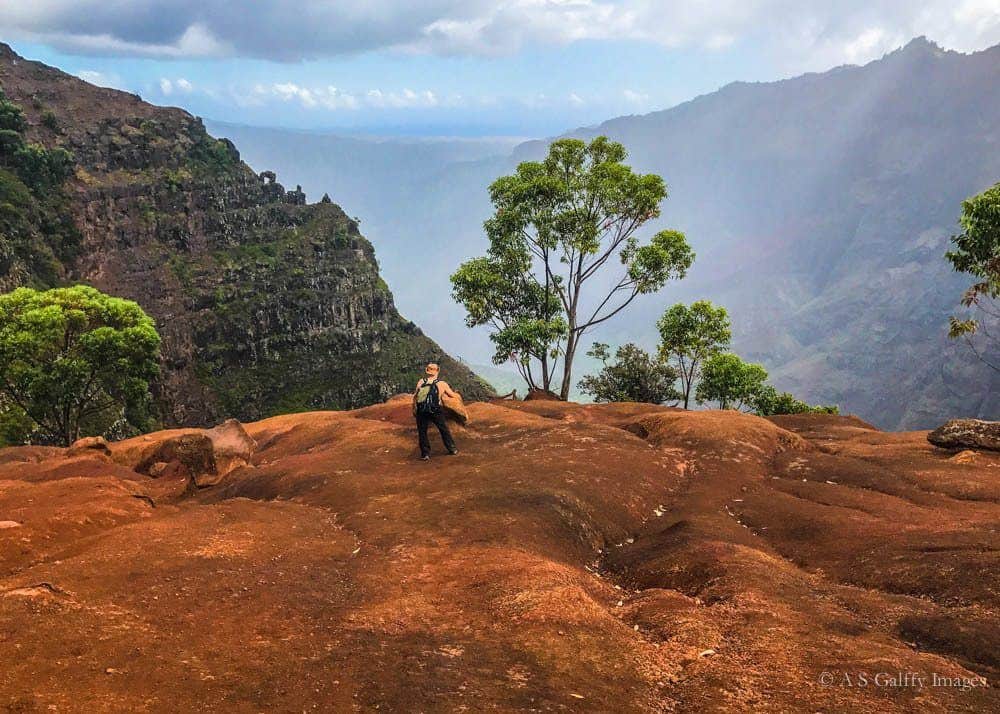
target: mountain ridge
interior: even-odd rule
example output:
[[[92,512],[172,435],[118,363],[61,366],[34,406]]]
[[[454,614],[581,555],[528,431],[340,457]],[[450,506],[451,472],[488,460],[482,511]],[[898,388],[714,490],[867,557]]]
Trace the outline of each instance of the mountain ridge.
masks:
[[[163,341],[163,374],[155,389],[165,424],[206,424],[225,417],[256,418],[280,411],[356,406],[410,389],[425,361],[440,360],[456,385],[472,398],[489,393],[483,383],[397,312],[391,292],[380,275],[372,245],[360,234],[358,224],[331,201],[307,204],[302,190],[285,190],[272,171],[252,172],[230,141],[210,138],[200,120],[181,109],[154,107],[134,94],[92,86],[57,69],[19,57],[10,47],[0,46],[0,86],[27,116],[26,139],[49,147],[64,146],[76,156],[75,173],[66,185],[67,208],[81,236],[72,257],[52,263],[53,275],[23,274],[6,287],[85,281],[104,291],[135,300],[156,319]]]

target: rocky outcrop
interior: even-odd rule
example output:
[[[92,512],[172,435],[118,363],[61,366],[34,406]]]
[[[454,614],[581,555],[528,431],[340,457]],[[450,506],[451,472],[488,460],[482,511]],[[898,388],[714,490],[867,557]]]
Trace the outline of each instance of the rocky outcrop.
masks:
[[[231,419],[211,429],[197,429],[175,430],[141,436],[112,444],[110,450],[113,461],[138,473],[158,479],[183,478],[200,488],[216,485],[227,475],[240,468],[250,466],[253,455],[257,449],[257,443],[237,420]],[[69,456],[75,449],[66,451]]]
[[[218,476],[212,440],[204,433],[185,433],[152,443],[141,461],[133,467],[137,473],[156,477],[176,473],[198,480],[213,479]]]
[[[972,419],[956,419],[949,421],[928,434],[927,438],[930,443],[941,448],[958,449],[980,449],[1000,451],[1000,422],[987,421]]]
[[[427,361],[442,361],[451,381],[469,398],[483,397],[491,391],[469,369],[451,359],[413,323],[401,317],[379,272],[372,245],[360,234],[357,222],[331,201],[308,205],[300,188],[286,192],[272,171],[257,173],[244,163],[232,142],[208,136],[200,119],[178,109],[154,107],[132,94],[95,87],[43,64],[24,60],[4,46],[0,48],[0,84],[9,98],[20,105],[28,120],[26,139],[36,143],[67,148],[75,158],[75,174],[68,182],[64,209],[75,230],[72,250],[50,251],[35,269],[22,264],[14,274],[0,261],[0,287],[82,281],[109,293],[135,300],[154,317],[163,340],[162,376],[154,389],[165,425],[205,426],[230,416],[248,420],[284,411],[354,407],[376,402],[410,387]]]
[[[97,454],[110,457],[111,453],[110,447],[108,442],[104,437],[98,436],[86,437],[77,440],[66,450],[66,455],[71,457],[82,455],[90,456]]]

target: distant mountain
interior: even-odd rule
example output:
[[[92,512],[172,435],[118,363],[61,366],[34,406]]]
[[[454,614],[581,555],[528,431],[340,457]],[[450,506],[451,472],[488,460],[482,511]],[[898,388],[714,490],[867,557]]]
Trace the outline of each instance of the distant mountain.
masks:
[[[736,349],[746,357],[766,363],[777,385],[813,402],[834,403],[886,428],[929,427],[952,415],[1000,418],[1000,376],[971,360],[963,346],[947,340],[946,323],[967,280],[951,272],[942,256],[956,225],[960,201],[1000,179],[1000,46],[969,55],[946,51],[921,37],[877,61],[771,83],[737,83],[662,112],[620,118],[568,133],[583,138],[606,134],[626,144],[635,168],[662,174],[671,188],[662,223],[684,230],[699,255],[690,278],[642,301],[598,336],[605,341],[655,343],[653,324],[666,305],[706,297],[726,305],[734,316]],[[379,208],[370,212],[386,275],[395,285],[404,311],[449,345],[463,344],[463,357],[483,362],[489,348],[481,334],[470,340],[462,325],[462,311],[448,301],[448,273],[464,258],[484,250],[481,222],[490,213],[486,186],[521,160],[543,156],[547,142],[524,143],[509,156],[431,166],[415,175],[382,168],[383,181],[364,185]],[[312,191],[351,180],[350,172],[316,154],[304,185]],[[245,136],[243,145],[295,178],[303,172]]]
[[[26,60],[0,43],[0,87],[25,115],[22,141],[68,149],[74,156],[73,173],[60,189],[49,192],[33,190],[9,171],[0,170],[3,227],[0,231],[0,291],[26,284],[41,287],[79,281],[136,301],[155,318],[163,340],[163,373],[156,387],[163,421],[168,425],[199,425],[230,416],[247,420],[285,411],[361,406],[411,388],[426,360],[443,360],[450,380],[472,398],[489,393],[483,383],[397,312],[387,283],[380,277],[372,245],[360,234],[357,223],[329,199],[308,206],[301,191],[286,191],[271,172],[255,173],[240,157],[233,143],[208,136],[200,120],[179,109],[154,107],[131,94],[95,87],[53,68]],[[6,167],[10,142],[4,138],[0,159]]]

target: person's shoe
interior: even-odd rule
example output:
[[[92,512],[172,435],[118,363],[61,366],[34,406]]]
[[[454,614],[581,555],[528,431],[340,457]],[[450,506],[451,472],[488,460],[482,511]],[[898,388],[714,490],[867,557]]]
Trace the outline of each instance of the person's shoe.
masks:
[[[428,461],[430,460],[430,456],[428,455],[422,455],[420,458],[420,460],[424,461]]]
[[[449,451],[448,454],[454,456],[454,455],[458,455],[459,451],[457,449],[453,449]]]

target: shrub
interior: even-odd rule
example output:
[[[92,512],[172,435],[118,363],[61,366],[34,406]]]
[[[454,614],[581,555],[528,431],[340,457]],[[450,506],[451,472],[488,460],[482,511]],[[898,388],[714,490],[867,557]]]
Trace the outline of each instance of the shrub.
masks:
[[[653,357],[635,344],[627,344],[617,349],[614,363],[609,363],[610,354],[606,344],[596,343],[587,354],[601,360],[604,366],[599,374],[586,376],[577,384],[583,393],[592,395],[597,402],[614,402],[629,401],[659,404],[680,399],[682,395],[674,387],[678,374],[672,367]]]
[[[41,124],[54,132],[58,132],[60,129],[59,121],[55,114],[50,110],[45,110],[41,116]]]
[[[764,385],[752,398],[751,405],[755,413],[764,416],[815,413],[839,414],[839,407],[832,405],[811,405],[798,399],[788,392],[778,392],[772,385]]]

